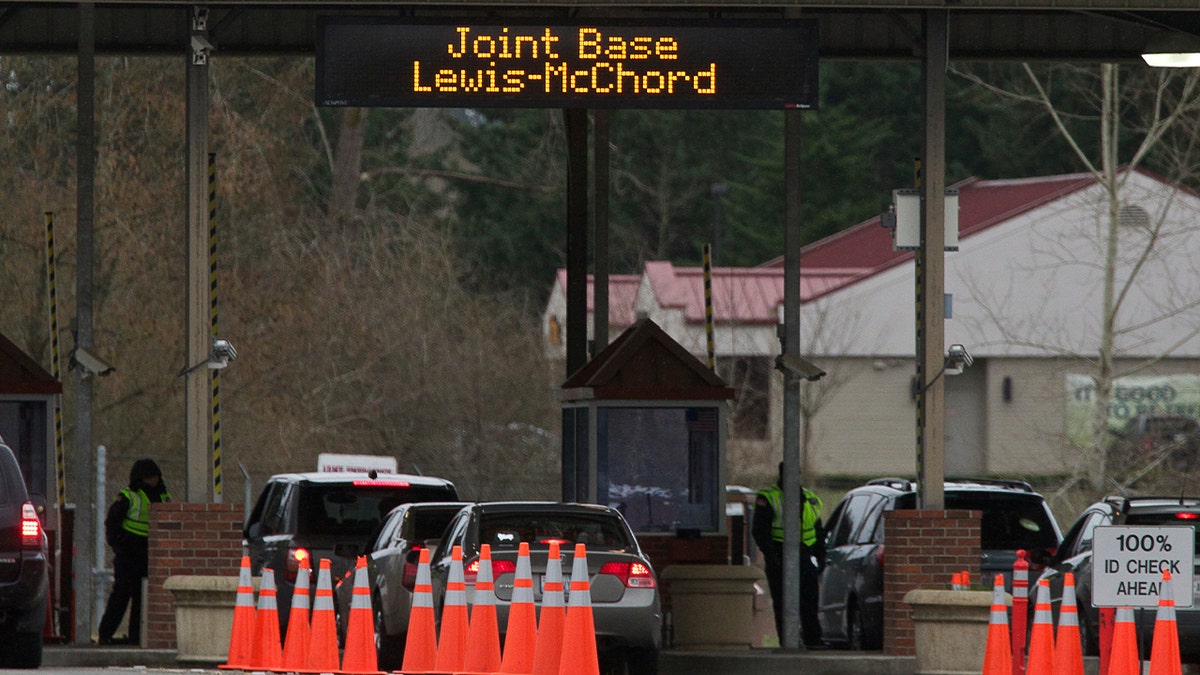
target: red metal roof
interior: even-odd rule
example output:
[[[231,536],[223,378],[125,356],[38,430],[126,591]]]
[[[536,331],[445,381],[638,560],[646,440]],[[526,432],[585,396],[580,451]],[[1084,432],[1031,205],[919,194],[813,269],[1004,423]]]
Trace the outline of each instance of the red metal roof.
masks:
[[[801,249],[801,303],[808,302],[839,288],[911,259],[912,251],[893,251],[891,233],[882,227],[878,216],[806,246]],[[969,179],[952,186],[959,191],[959,241],[1096,182],[1092,174],[1082,173],[1035,178],[992,180]],[[713,320],[722,323],[775,323],[779,321],[778,309],[783,301],[783,257],[776,258],[754,268],[714,268],[713,273]],[[651,261],[644,264],[644,273],[663,307],[682,309],[687,322],[705,322],[703,271],[702,267],[677,267],[666,261]],[[610,323],[624,325],[633,324],[638,275],[611,275],[610,280]],[[559,270],[558,283],[565,289],[565,270]],[[592,310],[591,279],[589,275],[588,310]]]

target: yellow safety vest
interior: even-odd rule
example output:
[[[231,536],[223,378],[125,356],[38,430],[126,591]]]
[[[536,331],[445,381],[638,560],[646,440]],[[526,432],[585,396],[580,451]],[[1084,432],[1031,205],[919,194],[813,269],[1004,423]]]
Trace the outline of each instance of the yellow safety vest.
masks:
[[[821,500],[815,493],[803,488],[803,502],[801,518],[801,539],[804,546],[812,546],[817,541],[816,523],[819,518],[823,506]],[[782,511],[783,493],[781,488],[776,485],[769,487],[757,493],[767,500],[773,511],[773,518],[771,528],[771,537],[773,541],[782,542],[784,538],[783,515]]]
[[[141,490],[134,491],[129,488],[122,488],[121,493],[129,502],[125,517],[122,522],[122,528],[132,534],[143,537],[148,537],[149,531],[149,510],[150,498]],[[168,493],[163,493],[162,500],[169,501]]]

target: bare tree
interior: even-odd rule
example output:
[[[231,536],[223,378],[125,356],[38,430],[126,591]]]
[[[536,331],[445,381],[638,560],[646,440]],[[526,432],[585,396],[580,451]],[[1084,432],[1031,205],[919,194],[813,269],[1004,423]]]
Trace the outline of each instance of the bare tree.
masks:
[[[1152,263],[1179,233],[1169,211],[1179,190],[1196,178],[1200,157],[1196,152],[1196,119],[1200,111],[1200,74],[1193,70],[1154,70],[1105,64],[1094,67],[1056,66],[1039,69],[1023,63],[1020,70],[1027,86],[1021,88],[1019,79],[997,84],[977,73],[961,69],[958,73],[1007,100],[1040,106],[1053,122],[1067,146],[1105,194],[1094,259],[1064,252],[1063,264],[1092,265],[1100,270],[1102,282],[1101,305],[1093,311],[1097,322],[1094,345],[1082,346],[1055,342],[1053,331],[1030,332],[1002,316],[1000,307],[985,308],[1008,342],[1088,362],[1095,385],[1095,405],[1091,425],[1091,446],[1081,457],[1071,482],[1085,480],[1096,490],[1106,481],[1109,413],[1114,384],[1119,378],[1143,371],[1200,333],[1199,326],[1155,357],[1138,359],[1131,364],[1122,361],[1121,338],[1200,307],[1200,298],[1184,295],[1156,299],[1155,315],[1133,309],[1146,300],[1142,287]],[[1148,163],[1169,174],[1167,180],[1174,186],[1162,209],[1152,215],[1140,210],[1126,190],[1134,170]],[[1091,149],[1087,137],[1092,136],[1096,147]],[[1132,219],[1137,227],[1125,227]]]

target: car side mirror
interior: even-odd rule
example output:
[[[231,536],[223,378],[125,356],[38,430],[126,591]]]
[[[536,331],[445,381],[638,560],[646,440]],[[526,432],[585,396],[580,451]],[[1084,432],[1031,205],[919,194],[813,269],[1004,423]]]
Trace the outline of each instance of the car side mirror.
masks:
[[[260,535],[262,527],[260,522],[255,522],[246,526],[243,531],[244,536],[248,538],[254,538]]]
[[[1030,562],[1039,565],[1046,566],[1052,563],[1058,556],[1051,554],[1049,550],[1045,548],[1040,548],[1031,551],[1029,555]]]

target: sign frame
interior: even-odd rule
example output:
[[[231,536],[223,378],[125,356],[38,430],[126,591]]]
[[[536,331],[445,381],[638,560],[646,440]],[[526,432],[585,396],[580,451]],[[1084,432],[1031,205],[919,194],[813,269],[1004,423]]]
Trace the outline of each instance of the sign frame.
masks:
[[[1162,582],[1163,563],[1168,563],[1172,572],[1172,592],[1176,607],[1193,607],[1195,529],[1190,526],[1125,525],[1121,526],[1097,526],[1094,531],[1092,554],[1092,605],[1098,607],[1157,607],[1160,594],[1152,591]]]
[[[462,21],[394,17],[320,16],[317,23],[315,103],[321,106],[391,107],[643,109],[817,109],[818,94],[818,24],[816,19],[757,20],[753,19],[686,20],[623,19],[547,21]]]

